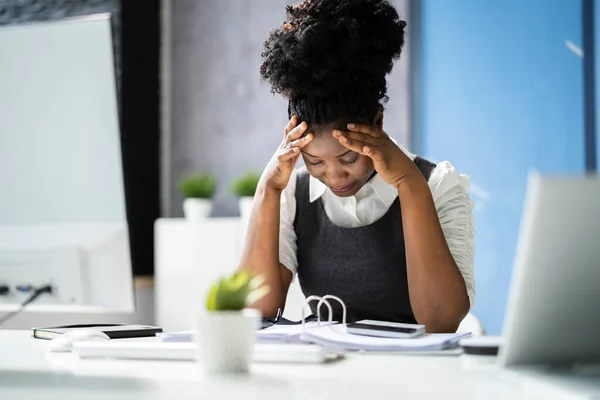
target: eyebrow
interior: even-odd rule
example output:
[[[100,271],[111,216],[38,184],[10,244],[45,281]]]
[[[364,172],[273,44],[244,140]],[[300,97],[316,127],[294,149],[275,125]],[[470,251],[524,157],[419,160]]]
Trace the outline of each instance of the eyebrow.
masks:
[[[340,158],[352,152],[352,150],[348,150],[343,153],[337,156],[336,157],[336,158]],[[303,153],[311,157],[316,158],[320,158],[320,157],[312,155],[303,150],[302,151]]]

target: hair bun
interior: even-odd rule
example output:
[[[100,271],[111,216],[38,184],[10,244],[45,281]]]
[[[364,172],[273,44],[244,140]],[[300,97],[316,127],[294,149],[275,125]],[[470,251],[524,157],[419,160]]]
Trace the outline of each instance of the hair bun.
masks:
[[[265,42],[260,71],[262,78],[271,84],[271,92],[281,94],[291,99],[304,96],[319,97],[337,96],[356,87],[367,89],[376,95],[381,101],[386,95],[386,76],[392,69],[394,61],[399,58],[404,41],[405,22],[400,20],[397,12],[387,0],[308,0],[296,5],[287,7],[287,20],[278,28],[270,32],[269,36]]]

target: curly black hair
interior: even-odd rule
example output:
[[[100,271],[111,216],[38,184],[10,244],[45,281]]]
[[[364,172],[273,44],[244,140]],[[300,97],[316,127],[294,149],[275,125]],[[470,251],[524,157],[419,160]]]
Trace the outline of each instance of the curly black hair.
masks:
[[[289,117],[295,115],[310,124],[359,122],[373,123],[378,111],[387,101],[386,75],[391,72],[394,61],[399,59],[404,40],[405,21],[400,20],[398,13],[387,0],[306,0],[300,4],[286,7],[287,19],[280,27],[271,31],[264,44],[260,74],[271,86],[271,92],[283,95],[289,102],[288,111]]]

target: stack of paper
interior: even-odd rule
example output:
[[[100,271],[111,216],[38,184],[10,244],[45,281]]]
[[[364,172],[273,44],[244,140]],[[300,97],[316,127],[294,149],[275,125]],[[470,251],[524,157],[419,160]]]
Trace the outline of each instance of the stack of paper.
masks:
[[[257,331],[257,339],[259,343],[304,343],[301,336],[303,329],[310,330],[320,326],[325,326],[324,323],[319,323],[317,320],[312,322],[306,322],[304,329],[302,324],[294,325],[276,325]]]
[[[306,323],[304,329],[301,325],[276,325],[257,331],[257,343],[286,343],[290,344],[311,343],[320,345],[329,348],[348,350],[415,352],[446,350],[457,347],[460,339],[470,336],[470,333],[454,334],[425,334],[416,338],[402,339],[365,336],[347,333],[344,325],[338,324],[329,326],[315,321]],[[190,343],[195,341],[195,331],[184,331],[173,333],[164,333],[160,335],[162,342]]]
[[[256,332],[257,338],[257,342],[262,343],[305,343],[300,338],[303,328],[302,324],[298,324],[294,325],[274,325]],[[195,341],[195,331],[189,330],[190,331],[185,331],[169,333],[164,333],[160,334],[161,341],[166,342],[177,342],[182,343]],[[306,329],[318,327],[319,325],[324,326],[324,323],[320,323],[316,320],[311,322],[306,322],[305,327]]]
[[[183,343],[195,342],[195,331],[191,330],[186,331],[176,332],[158,334],[162,342]]]
[[[301,333],[300,339],[304,341],[322,345],[326,347],[348,350],[387,351],[432,351],[443,350],[457,347],[460,339],[470,336],[470,333],[456,334],[425,334],[416,338],[403,339],[374,337],[351,334],[345,332],[345,326],[339,325],[333,326],[324,326],[308,329]]]

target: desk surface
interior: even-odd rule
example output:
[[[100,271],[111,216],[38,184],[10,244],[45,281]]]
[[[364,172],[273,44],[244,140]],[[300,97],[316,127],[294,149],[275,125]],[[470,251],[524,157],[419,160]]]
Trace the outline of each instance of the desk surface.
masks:
[[[35,398],[39,396],[47,398],[74,399],[125,398],[129,399],[196,398],[257,400],[280,399],[355,399],[402,398],[511,399],[570,399],[600,399],[600,373],[574,376],[530,370],[500,370],[494,364],[467,364],[462,356],[422,356],[394,354],[351,354],[344,360],[324,365],[276,364],[254,364],[248,376],[224,376],[204,375],[194,362],[107,360],[81,360],[70,354],[46,352],[47,342],[31,338],[29,331],[0,331],[0,399]]]

